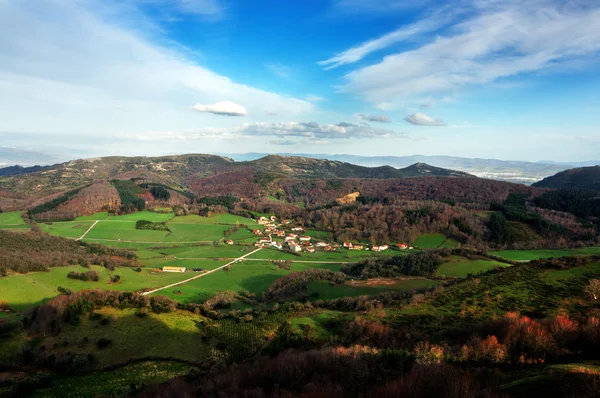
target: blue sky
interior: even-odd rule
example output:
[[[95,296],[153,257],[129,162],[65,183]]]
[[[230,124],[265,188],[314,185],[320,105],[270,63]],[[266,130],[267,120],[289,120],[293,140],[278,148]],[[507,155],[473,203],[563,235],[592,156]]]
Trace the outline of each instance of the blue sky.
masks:
[[[577,161],[600,158],[600,2],[589,0],[458,0],[409,2],[401,0],[293,0],[287,1],[175,0],[0,0],[0,133],[0,145],[76,157],[112,155],[154,155],[178,153],[238,153],[251,152],[344,153],[364,155],[446,155],[503,159]]]

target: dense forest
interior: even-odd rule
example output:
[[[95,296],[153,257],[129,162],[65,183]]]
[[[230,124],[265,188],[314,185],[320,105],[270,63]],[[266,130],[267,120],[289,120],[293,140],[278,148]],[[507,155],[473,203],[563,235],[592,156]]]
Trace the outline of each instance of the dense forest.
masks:
[[[44,271],[52,267],[75,265],[87,266],[91,264],[95,264],[110,267],[117,265],[128,266],[136,265],[136,254],[132,251],[95,244],[91,244],[36,232],[19,233],[0,229],[0,274],[5,275],[10,271],[21,273],[37,271]]]

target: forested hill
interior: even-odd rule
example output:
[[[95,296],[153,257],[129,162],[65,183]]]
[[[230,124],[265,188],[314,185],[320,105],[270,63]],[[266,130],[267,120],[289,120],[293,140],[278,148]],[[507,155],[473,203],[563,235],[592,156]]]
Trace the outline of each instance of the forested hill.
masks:
[[[287,157],[271,155],[252,161],[236,162],[228,158],[214,155],[190,154],[185,155],[154,157],[107,157],[75,160],[46,167],[39,171],[35,169],[19,169],[19,175],[14,175],[10,178],[2,178],[0,173],[0,189],[14,193],[29,195],[33,193],[40,197],[67,189],[72,189],[91,184],[99,180],[126,180],[134,178],[177,188],[192,186],[207,178],[215,178],[220,182],[226,180],[229,184],[248,180],[260,184],[285,177],[326,179],[333,178],[388,179],[421,176],[441,176],[470,177],[467,173],[434,167],[421,162],[403,169],[397,169],[391,166],[373,167],[359,166],[344,162],[300,157]]]
[[[532,185],[534,186],[543,188],[566,189],[583,189],[600,191],[600,166],[594,166],[592,167],[585,167],[572,169],[557,173],[553,176],[548,177]]]

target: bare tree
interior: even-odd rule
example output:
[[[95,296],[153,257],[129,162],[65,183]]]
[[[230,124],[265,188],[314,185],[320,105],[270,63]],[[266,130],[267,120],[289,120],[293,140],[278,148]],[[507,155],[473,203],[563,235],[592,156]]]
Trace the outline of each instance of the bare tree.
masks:
[[[591,279],[589,283],[585,288],[584,291],[588,297],[596,301],[600,298],[600,279]]]

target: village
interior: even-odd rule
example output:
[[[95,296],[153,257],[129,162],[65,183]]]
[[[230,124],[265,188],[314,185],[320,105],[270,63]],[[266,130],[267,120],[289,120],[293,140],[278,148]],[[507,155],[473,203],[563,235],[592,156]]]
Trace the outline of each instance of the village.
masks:
[[[260,237],[254,246],[264,248],[271,247],[282,251],[286,246],[290,251],[298,253],[302,252],[313,253],[318,249],[324,251],[336,251],[342,248],[350,250],[369,250],[375,252],[382,252],[391,248],[388,244],[367,246],[344,241],[342,245],[331,242],[331,243],[320,240],[314,244],[312,237],[307,235],[303,235],[304,228],[297,226],[291,226],[291,222],[285,219],[278,222],[276,216],[266,217],[262,216],[257,219],[257,223],[265,227],[265,230],[255,229],[251,233]],[[400,250],[411,250],[414,248],[404,243],[399,243],[395,247]],[[283,241],[277,241],[273,236],[283,239]],[[233,244],[233,242],[228,240],[226,244]]]

